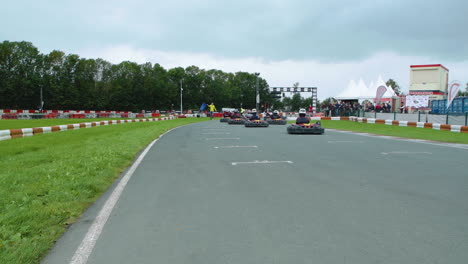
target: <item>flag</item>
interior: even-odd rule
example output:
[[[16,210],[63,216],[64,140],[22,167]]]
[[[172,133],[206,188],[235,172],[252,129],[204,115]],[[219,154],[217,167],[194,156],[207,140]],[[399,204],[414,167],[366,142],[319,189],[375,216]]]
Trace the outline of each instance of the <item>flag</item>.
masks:
[[[381,99],[387,90],[387,87],[382,85],[378,87],[376,91],[376,103],[379,103]]]
[[[452,81],[449,86],[448,88],[447,101],[447,110],[455,97],[456,97],[460,87],[460,82],[456,81]]]

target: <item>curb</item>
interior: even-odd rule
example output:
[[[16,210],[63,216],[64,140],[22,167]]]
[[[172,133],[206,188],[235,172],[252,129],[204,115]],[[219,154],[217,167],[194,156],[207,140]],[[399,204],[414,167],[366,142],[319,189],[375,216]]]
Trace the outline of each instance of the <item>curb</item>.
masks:
[[[81,128],[88,128],[100,126],[120,124],[126,123],[143,122],[148,122],[161,121],[173,119],[177,118],[173,116],[169,116],[171,117],[153,118],[140,119],[118,120],[111,120],[107,121],[91,122],[74,124],[62,125],[46,127],[26,128],[18,129],[0,130],[0,140],[6,140],[14,138],[18,138],[32,136],[39,134],[57,132],[80,129]]]

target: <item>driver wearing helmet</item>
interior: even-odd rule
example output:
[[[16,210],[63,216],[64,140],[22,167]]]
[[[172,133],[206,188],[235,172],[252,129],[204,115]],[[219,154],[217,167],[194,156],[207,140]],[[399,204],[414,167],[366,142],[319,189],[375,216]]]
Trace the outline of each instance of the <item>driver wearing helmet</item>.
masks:
[[[248,119],[252,121],[253,120],[260,120],[259,115],[258,117],[256,109],[252,109],[251,113],[251,117]]]
[[[231,119],[235,119],[242,118],[242,116],[237,109],[235,110],[234,111],[234,112],[231,117]]]
[[[296,120],[296,124],[308,124],[309,122],[309,120],[306,116],[305,118],[306,112],[306,110],[302,108],[302,109],[299,110],[299,116]]]
[[[232,113],[228,111],[224,111],[223,113],[223,117],[225,118],[229,118],[232,114]]]
[[[271,119],[279,119],[282,117],[279,115],[279,111],[278,110],[274,110],[272,116],[271,114]]]

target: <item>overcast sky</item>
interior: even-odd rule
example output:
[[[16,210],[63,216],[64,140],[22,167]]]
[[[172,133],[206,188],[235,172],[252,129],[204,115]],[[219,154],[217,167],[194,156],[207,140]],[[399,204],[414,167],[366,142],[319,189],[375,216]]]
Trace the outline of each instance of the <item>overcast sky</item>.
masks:
[[[158,63],[167,68],[195,65],[207,69],[214,68],[232,72],[240,71],[259,72],[268,82],[270,86],[290,86],[297,81],[302,86],[317,86],[319,98],[333,97],[346,88],[350,80],[363,78],[366,83],[376,80],[380,73],[384,80],[394,78],[405,91],[409,85],[409,66],[415,64],[442,64],[450,70],[449,79],[468,83],[468,0],[341,0],[318,1],[314,0],[240,0],[232,1],[210,0],[134,0],[130,1],[112,0],[51,0],[45,1],[17,0],[2,3],[3,12],[0,18],[0,39],[12,41],[30,41],[44,53],[57,49],[89,58],[102,58],[117,64],[124,60]]]

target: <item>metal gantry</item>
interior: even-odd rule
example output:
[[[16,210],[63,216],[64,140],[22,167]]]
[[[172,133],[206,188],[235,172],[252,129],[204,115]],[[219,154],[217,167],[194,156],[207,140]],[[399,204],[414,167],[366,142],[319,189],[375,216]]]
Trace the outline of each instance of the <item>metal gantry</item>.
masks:
[[[279,93],[281,94],[281,98],[287,97],[285,93],[291,93],[292,95],[296,93],[311,93],[311,104],[313,108],[313,112],[315,113],[316,111],[318,99],[317,98],[317,87],[270,87],[270,92],[275,93]]]

